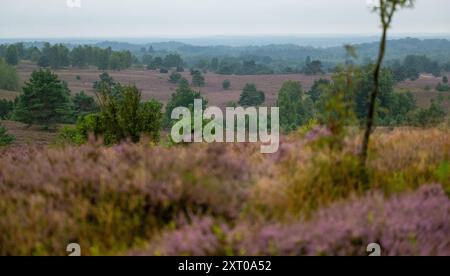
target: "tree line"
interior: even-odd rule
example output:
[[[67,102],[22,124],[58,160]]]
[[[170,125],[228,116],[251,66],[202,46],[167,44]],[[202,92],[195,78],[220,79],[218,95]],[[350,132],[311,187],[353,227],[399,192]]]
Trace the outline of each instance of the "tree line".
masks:
[[[160,51],[155,51],[152,47],[144,48],[137,54],[129,50],[113,51],[111,47],[105,48],[88,45],[78,45],[70,48],[62,44],[56,44],[44,43],[41,48],[34,46],[26,47],[24,43],[8,44],[0,45],[0,58],[4,59],[7,64],[14,66],[18,64],[20,60],[29,60],[36,63],[41,67],[56,69],[72,66],[72,67],[83,68],[90,66],[94,66],[101,70],[121,70],[129,68],[133,65],[143,66],[150,70],[158,70],[162,73],[166,73],[173,68],[178,72],[183,72],[186,67],[203,72],[212,72],[225,75],[251,75],[274,74],[299,74],[318,75],[326,73],[334,73],[337,67],[335,62],[330,62],[320,55],[308,56],[302,61],[287,59],[278,59],[274,57],[245,54],[238,56],[228,56],[207,58],[200,55],[194,59],[187,60],[178,53],[170,53],[164,54]],[[421,73],[428,73],[438,77],[444,71],[450,71],[450,62],[443,60],[439,62],[424,55],[406,55],[404,59],[392,59],[387,61],[386,66],[390,68],[394,74],[396,81],[402,81],[408,79],[417,79]],[[371,59],[367,57],[358,61],[360,66],[372,63]]]
[[[38,64],[39,67],[57,69],[71,66],[79,68],[83,68],[89,66],[94,66],[101,70],[121,70],[126,69],[136,62],[136,57],[129,51],[114,51],[110,48],[103,49],[95,46],[83,45],[77,46],[71,49],[62,44],[55,44],[45,43],[42,48],[34,47],[25,47],[23,43],[18,43],[7,45],[0,45],[0,57],[3,57],[8,64],[13,65],[17,65],[20,60],[29,60]]]

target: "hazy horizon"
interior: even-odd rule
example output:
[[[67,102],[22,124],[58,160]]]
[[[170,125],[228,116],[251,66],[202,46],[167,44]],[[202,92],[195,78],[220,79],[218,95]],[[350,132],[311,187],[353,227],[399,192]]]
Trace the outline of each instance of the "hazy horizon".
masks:
[[[139,0],[118,1],[98,0],[80,0],[81,7],[69,7],[66,0],[2,0],[0,12],[0,38],[63,38],[103,39],[114,38],[183,38],[277,36],[327,37],[340,36],[370,36],[379,34],[378,16],[370,11],[365,0],[342,0],[338,1],[326,0],[305,1],[295,0],[229,0],[225,2],[217,0],[198,0],[194,1],[174,0],[153,0],[149,1]],[[415,9],[402,10],[398,13],[391,31],[391,35],[446,35],[450,33],[450,17],[446,14],[450,7],[450,0],[417,0]]]

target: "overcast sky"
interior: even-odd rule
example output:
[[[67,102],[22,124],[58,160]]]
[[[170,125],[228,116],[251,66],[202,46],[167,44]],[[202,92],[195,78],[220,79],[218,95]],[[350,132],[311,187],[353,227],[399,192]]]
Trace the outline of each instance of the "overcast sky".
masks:
[[[176,37],[222,35],[260,35],[264,34],[279,35],[293,34],[297,35],[340,34],[375,34],[378,30],[377,18],[367,7],[367,0],[68,0],[73,2],[81,1],[81,8],[69,8],[66,0],[0,0],[0,38],[15,38],[26,37],[37,38],[82,37],[91,38],[114,37]],[[393,33],[401,34],[430,33],[450,33],[450,0],[416,0],[416,9],[401,11],[394,23]]]

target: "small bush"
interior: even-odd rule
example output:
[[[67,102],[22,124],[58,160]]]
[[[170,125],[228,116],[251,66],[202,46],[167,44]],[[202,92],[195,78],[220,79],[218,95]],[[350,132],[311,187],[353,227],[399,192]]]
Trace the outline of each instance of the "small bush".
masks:
[[[80,132],[78,128],[69,126],[64,126],[66,127],[61,128],[58,132],[57,142],[63,144],[67,143],[77,145],[81,145],[85,143],[86,143],[86,139],[84,135]]]
[[[449,87],[448,83],[439,83],[436,88],[437,91],[442,92],[449,92],[450,90],[450,85]]]
[[[411,119],[413,125],[423,127],[434,127],[440,124],[445,121],[446,112],[441,104],[435,101],[433,101],[428,109],[420,109],[410,115],[410,121]]]
[[[201,87],[205,86],[205,79],[201,72],[197,70],[195,70],[192,74],[192,85],[197,87]]]
[[[106,145],[116,144],[124,141],[129,140],[135,143],[140,141],[143,135],[152,139],[152,141],[159,141],[160,133],[162,126],[162,104],[154,100],[141,103],[141,92],[134,86],[121,86],[118,96],[112,95],[109,90],[103,90],[100,94],[100,112],[87,115],[79,118],[75,128],[65,129],[60,134],[61,139],[71,143],[78,144],[87,141],[89,134],[93,134],[97,138],[102,138]]]
[[[4,99],[0,99],[0,119],[6,120],[5,119],[9,118],[9,116],[12,112],[14,108],[14,103],[11,101],[6,100]]]
[[[175,84],[179,82],[182,78],[182,75],[180,73],[176,72],[172,72],[172,73],[169,78],[169,82]]]
[[[224,80],[222,84],[223,89],[225,90],[229,90],[231,86],[231,84],[230,80]]]
[[[3,147],[8,145],[12,143],[15,139],[15,138],[7,133],[5,128],[4,127],[0,125],[0,147]]]

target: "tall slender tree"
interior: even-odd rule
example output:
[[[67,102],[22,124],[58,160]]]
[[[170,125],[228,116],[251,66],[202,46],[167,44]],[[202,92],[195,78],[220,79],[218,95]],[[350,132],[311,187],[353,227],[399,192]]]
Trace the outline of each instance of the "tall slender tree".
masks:
[[[363,183],[367,186],[368,182],[368,176],[366,168],[368,155],[368,150],[370,142],[370,137],[373,129],[376,100],[380,90],[380,79],[384,57],[385,56],[387,37],[389,28],[390,28],[395,14],[400,8],[413,7],[414,0],[374,0],[372,7],[373,11],[378,13],[381,21],[382,35],[380,43],[378,56],[373,73],[373,88],[370,96],[369,107],[366,122],[366,128],[364,134],[360,159],[361,173]]]

